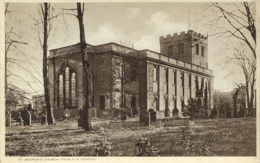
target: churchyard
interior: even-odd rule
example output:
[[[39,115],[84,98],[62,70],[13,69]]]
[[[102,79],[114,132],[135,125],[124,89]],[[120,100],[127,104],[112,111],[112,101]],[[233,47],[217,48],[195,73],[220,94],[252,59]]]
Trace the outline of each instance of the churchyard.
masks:
[[[86,132],[81,128],[78,127],[77,121],[56,121],[56,125],[43,125],[39,122],[32,122],[30,126],[13,125],[5,128],[5,154],[7,157],[12,156],[95,156],[99,155],[120,156],[134,156],[138,155],[136,151],[139,147],[134,143],[139,142],[145,142],[146,138],[150,140],[150,144],[154,150],[155,155],[164,156],[256,156],[256,118],[250,117],[245,118],[205,119],[191,121],[187,119],[171,119],[157,120],[149,125],[151,126],[145,126],[140,123],[137,118],[128,119],[124,121],[117,119],[112,120],[92,119],[92,126],[93,130],[90,132]],[[101,144],[104,153],[98,153],[96,147]]]

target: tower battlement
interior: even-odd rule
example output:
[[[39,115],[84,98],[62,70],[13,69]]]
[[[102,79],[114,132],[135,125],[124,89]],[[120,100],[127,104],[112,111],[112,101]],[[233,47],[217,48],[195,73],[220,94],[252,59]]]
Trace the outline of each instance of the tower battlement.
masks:
[[[185,39],[187,37],[191,37],[201,39],[206,40],[209,38],[205,36],[202,35],[202,34],[192,31],[194,30],[188,30],[190,31],[185,31],[187,32],[183,31],[179,33],[181,34],[175,33],[173,35],[169,34],[165,36],[167,37],[163,36],[160,36],[160,43],[162,43],[174,41]]]

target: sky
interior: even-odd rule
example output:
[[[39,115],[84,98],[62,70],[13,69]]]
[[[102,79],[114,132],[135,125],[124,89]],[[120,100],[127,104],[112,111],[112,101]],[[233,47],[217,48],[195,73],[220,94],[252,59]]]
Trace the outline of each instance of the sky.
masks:
[[[178,33],[191,29],[208,37],[208,57],[209,69],[213,70],[214,80],[214,89],[218,89],[224,91],[232,91],[236,83],[244,83],[244,77],[241,69],[234,64],[227,62],[232,55],[230,49],[238,42],[215,36],[211,36],[217,31],[212,31],[206,24],[215,16],[214,10],[206,10],[208,3],[157,3],[153,2],[147,3],[131,3],[87,3],[84,15],[84,22],[86,38],[86,42],[92,45],[104,44],[110,42],[120,43],[138,50],[149,49],[156,52],[160,52],[159,37],[169,34]],[[29,3],[11,3],[8,8],[12,11],[10,15],[6,16],[6,22],[9,28],[12,27],[22,37],[23,41],[27,42],[27,45],[17,45],[17,49],[13,47],[8,53],[8,57],[18,59],[23,63],[23,67],[26,67],[35,78],[29,74],[22,68],[14,64],[8,64],[8,70],[13,73],[19,75],[29,81],[32,87],[28,87],[28,83],[19,80],[15,77],[9,78],[11,83],[34,94],[40,94],[43,92],[42,77],[42,50],[40,45],[39,36],[42,38],[42,34],[37,31],[42,27],[37,24],[35,20],[40,20],[39,13],[39,4]],[[52,20],[52,29],[49,37],[48,48],[49,50],[78,43],[79,41],[79,31],[78,22],[75,16],[68,15],[64,15]],[[58,3],[60,4],[52,4],[55,9],[53,13],[57,13],[66,8],[76,8],[76,4],[72,3],[66,4]]]

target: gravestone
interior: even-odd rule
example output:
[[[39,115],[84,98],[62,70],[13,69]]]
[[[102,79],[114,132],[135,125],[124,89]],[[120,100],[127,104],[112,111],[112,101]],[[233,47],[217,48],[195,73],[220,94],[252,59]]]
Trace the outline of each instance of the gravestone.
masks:
[[[80,110],[78,114],[78,127],[83,127],[83,112],[84,114],[83,110]]]
[[[47,114],[46,104],[43,104],[42,109],[42,114],[48,115]]]
[[[226,118],[226,110],[223,110],[223,117]]]
[[[216,109],[217,113],[217,116],[215,117],[219,118],[220,117],[220,113],[219,109]]]
[[[142,110],[140,113],[140,122],[144,123],[145,125],[149,125],[149,114],[146,110]]]
[[[172,112],[172,116],[177,118],[179,113],[179,110],[175,107]]]
[[[46,115],[43,114],[41,120],[41,125],[47,125],[47,119]]]
[[[248,115],[248,110],[244,110],[244,117],[245,119]]]
[[[153,109],[149,109],[150,117],[150,122],[156,122],[156,113]]]
[[[165,110],[165,117],[170,117],[170,110],[171,109],[167,108]]]
[[[231,118],[233,118],[233,110],[231,110]]]
[[[139,109],[137,108],[132,108],[132,113],[133,117],[139,116]]]
[[[70,117],[70,110],[67,108],[66,108],[63,113],[63,120],[67,120],[66,119],[68,120]]]
[[[121,110],[121,120],[126,120],[127,118],[127,114],[125,110]]]
[[[29,125],[30,127],[31,123],[31,114],[28,110],[24,110],[21,112],[21,116],[23,120],[24,125]]]
[[[5,112],[5,126],[7,127],[11,127],[11,114],[7,109]]]
[[[90,116],[91,118],[96,117],[97,117],[97,109],[94,107],[93,106],[90,110]]]

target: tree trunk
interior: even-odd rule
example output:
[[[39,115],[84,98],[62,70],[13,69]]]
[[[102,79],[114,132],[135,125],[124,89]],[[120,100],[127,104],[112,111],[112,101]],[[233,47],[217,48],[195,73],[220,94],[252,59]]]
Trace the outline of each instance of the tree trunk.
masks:
[[[249,98],[250,100],[249,93],[249,82],[250,81],[246,80],[246,95],[247,99],[246,100],[247,104],[248,105],[244,106],[248,108],[250,103]]]
[[[81,3],[77,3],[77,11],[78,15],[77,16],[79,24],[80,34],[80,38],[81,52],[82,62],[86,79],[86,85],[83,86],[83,95],[84,99],[83,112],[83,127],[86,131],[90,131],[91,129],[91,120],[89,114],[91,97],[90,93],[91,83],[90,78],[91,74],[90,69],[90,65],[87,59],[87,52],[85,38],[84,26],[83,22],[83,18],[84,8],[82,12],[81,7]]]
[[[123,73],[121,75],[121,102],[122,100],[121,104],[121,108],[125,108],[125,104],[124,91],[124,69],[125,67],[123,63],[121,68],[122,72],[119,73]]]
[[[45,12],[44,13],[44,35],[43,52],[43,72],[44,88],[45,104],[46,104],[47,118],[48,124],[53,124],[54,122],[54,118],[52,113],[52,109],[51,108],[50,103],[49,86],[48,78],[47,73],[47,52],[48,48],[47,44],[48,34],[48,14],[49,10],[48,5],[47,3],[44,3]]]
[[[236,103],[237,99],[237,95],[235,98],[235,95],[233,99],[234,101],[234,112],[236,118],[237,116],[237,101]]]
[[[252,109],[253,117],[254,115],[254,89],[255,75],[255,70],[253,70],[253,73],[251,87],[251,92],[250,105],[250,109]]]

